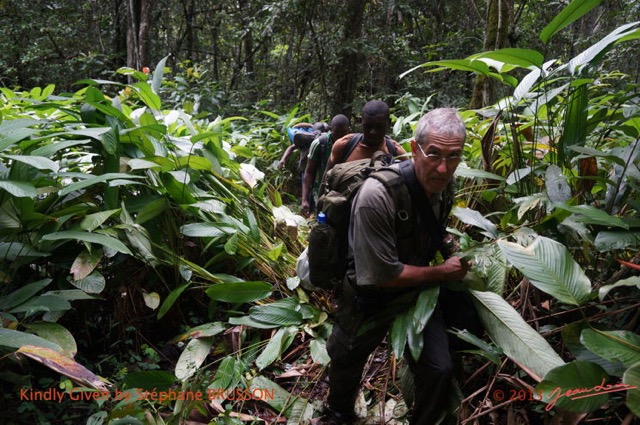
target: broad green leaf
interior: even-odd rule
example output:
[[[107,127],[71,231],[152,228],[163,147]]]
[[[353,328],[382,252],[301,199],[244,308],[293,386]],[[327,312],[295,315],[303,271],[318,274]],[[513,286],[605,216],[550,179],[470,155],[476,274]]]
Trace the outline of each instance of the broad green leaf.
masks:
[[[627,229],[630,227],[622,219],[612,216],[605,211],[596,207],[588,205],[582,205],[572,206],[567,204],[559,203],[553,205],[557,208],[565,210],[577,215],[575,218],[576,221],[587,224],[591,224],[603,226],[616,227]]]
[[[526,248],[521,245],[500,240],[498,244],[508,261],[519,270],[537,288],[553,296],[561,302],[578,306],[583,304],[589,300],[591,295],[591,283],[582,269],[572,257],[570,253],[564,245],[551,239],[540,236]]]
[[[572,90],[567,101],[567,109],[565,113],[564,121],[559,141],[558,152],[562,161],[564,159],[564,155],[572,153],[571,147],[576,146],[582,146],[586,143],[587,129],[588,107],[588,88],[587,84],[581,84]]]
[[[99,294],[104,289],[107,284],[103,276],[99,271],[95,271],[84,278],[77,280],[72,280],[71,284],[77,288],[82,290],[87,293],[92,294]]]
[[[600,301],[604,301],[607,295],[611,290],[622,287],[631,287],[635,286],[636,288],[640,290],[640,276],[633,276],[626,279],[620,280],[615,283],[610,285],[606,285],[599,288],[598,293]]]
[[[315,364],[328,365],[330,361],[326,346],[326,341],[321,338],[316,338],[311,341],[309,345],[311,357]]]
[[[273,324],[282,326],[299,325],[302,323],[303,318],[301,313],[289,308],[267,304],[265,305],[252,307],[249,311],[251,318],[260,322]]]
[[[53,295],[42,295],[31,298],[25,302],[15,307],[11,308],[8,312],[13,313],[25,313],[29,315],[39,312],[66,311],[71,309],[71,305],[68,301],[61,297]]]
[[[72,192],[83,189],[92,185],[101,183],[105,183],[111,180],[124,179],[142,179],[142,176],[136,176],[131,174],[121,173],[107,173],[97,176],[90,176],[80,181],[70,184],[59,191],[59,196],[64,196]]]
[[[190,155],[190,156],[178,158],[175,165],[179,168],[187,167],[196,170],[207,171],[211,171],[212,167],[210,161],[202,157],[194,155]]]
[[[401,74],[399,78],[403,78],[406,75],[420,68],[431,66],[437,66],[438,68],[427,71],[429,72],[433,72],[448,68],[448,69],[475,72],[484,75],[489,75],[490,71],[488,65],[482,61],[470,59],[451,59],[453,60],[437,61],[428,62],[415,67]]]
[[[604,331],[589,329],[584,329],[581,335],[581,342],[591,351],[599,356],[608,360],[614,363],[618,362],[627,367],[640,362],[640,336],[630,331]]]
[[[424,328],[431,317],[436,307],[439,294],[439,286],[433,286],[421,291],[415,304],[415,308],[413,318],[412,320],[417,333],[421,333]]]
[[[460,166],[455,170],[455,175],[462,178],[474,178],[494,180],[500,181],[504,181],[505,178],[496,174],[488,172],[483,170],[477,169],[473,169]]]
[[[64,351],[62,347],[56,343],[33,334],[15,330],[0,328],[0,346],[18,349],[24,346],[34,346],[45,347],[56,351],[60,353]]]
[[[456,329],[446,331],[460,339],[479,348],[479,350],[466,350],[463,352],[468,353],[477,354],[486,358],[498,366],[501,364],[500,356],[504,353],[498,348],[486,342],[475,335],[474,335],[465,329],[462,330]]]
[[[623,378],[623,383],[627,386],[628,390],[627,395],[627,406],[636,416],[640,417],[640,363],[631,367],[624,373]]]
[[[121,209],[114,209],[112,210],[104,211],[96,213],[90,214],[84,217],[80,225],[81,228],[90,232],[101,226],[105,221],[115,214],[120,213]]]
[[[528,49],[516,48],[506,48],[497,50],[479,53],[469,57],[472,59],[489,58],[500,62],[525,68],[535,67],[541,68],[544,60],[543,55],[537,51]]]
[[[575,412],[591,412],[597,409],[608,401],[608,395],[604,393],[604,388],[607,388],[606,380],[608,376],[602,368],[594,363],[582,361],[573,361],[573,362],[554,368],[545,377],[536,387],[536,393],[540,395],[543,402],[547,403],[546,410],[550,410],[555,407]]]
[[[127,373],[122,382],[129,388],[138,388],[150,391],[166,391],[175,383],[175,375],[166,371],[156,370],[151,371],[147,371],[131,372]]]
[[[466,224],[472,225],[480,228],[488,232],[494,238],[498,236],[498,231],[496,226],[490,221],[483,216],[478,211],[467,208],[455,207],[452,212],[459,220]]]
[[[631,247],[636,247],[640,246],[640,232],[605,231],[602,231],[597,234],[594,244],[596,249],[601,252],[604,252],[616,250],[622,250]]]
[[[237,233],[231,236],[224,245],[224,249],[226,253],[233,256],[237,253],[238,247],[239,238]]]
[[[491,292],[482,292],[470,290],[469,292],[473,299],[478,313],[486,331],[496,345],[500,347],[506,355],[529,369],[539,377],[543,377],[553,368],[565,363],[543,337],[527,324],[517,311],[500,296]]]
[[[272,329],[280,326],[277,324],[271,323],[267,323],[256,320],[249,316],[244,316],[240,317],[230,317],[227,322],[232,325],[241,325],[258,329]]]
[[[298,411],[295,423],[308,423],[311,418],[314,411],[312,404],[307,400],[301,397],[293,395],[274,382],[263,376],[259,375],[250,380],[250,390],[255,398],[262,395],[264,401],[272,408],[286,417],[291,419],[293,411]]]
[[[229,355],[224,358],[217,369],[214,376],[213,382],[209,385],[208,389],[220,389],[235,388],[243,378],[242,373],[244,370],[244,366],[243,362],[232,355]]]
[[[59,169],[59,164],[53,161],[48,158],[40,156],[20,155],[6,155],[5,157],[13,160],[27,164],[37,169],[42,170],[50,170],[56,173]]]
[[[140,97],[143,101],[150,109],[158,111],[162,108],[161,101],[158,95],[154,93],[151,87],[147,82],[142,81],[134,84],[132,86],[136,91]]]
[[[619,363],[612,362],[599,356],[587,348],[581,341],[581,335],[584,330],[589,328],[588,322],[582,321],[565,325],[562,329],[562,340],[565,345],[575,357],[576,360],[586,361],[597,364],[603,368],[609,375],[616,376],[621,376],[624,371],[624,367]]]
[[[600,4],[601,0],[573,0],[570,4],[561,11],[540,33],[540,38],[543,43],[547,43],[550,38],[558,32],[583,16],[595,7]]]
[[[0,180],[0,188],[5,190],[12,195],[20,198],[25,197],[34,199],[37,195],[36,189],[34,185],[30,183],[18,181]]]
[[[52,279],[44,279],[39,281],[27,284],[9,294],[0,297],[0,310],[7,310],[23,303],[34,296],[51,283]]]
[[[221,229],[218,225],[211,223],[189,223],[181,227],[181,233],[189,237],[214,237],[214,238],[226,235],[227,231]]]
[[[160,91],[164,74],[164,68],[167,61],[169,57],[169,54],[162,59],[158,63],[155,68],[152,79],[151,86],[154,93],[160,93]]]
[[[61,325],[56,323],[46,322],[37,322],[24,326],[28,329],[41,337],[58,345],[63,349],[62,353],[66,356],[72,358],[77,354],[77,347],[76,342],[71,332]]]
[[[210,351],[213,344],[214,337],[212,337],[193,339],[189,342],[180,356],[176,365],[175,372],[175,376],[182,381],[184,381],[195,374],[204,362]]]
[[[132,255],[131,251],[119,240],[107,235],[95,233],[76,231],[63,231],[44,235],[41,239],[46,241],[67,240],[72,240],[81,241],[99,244],[119,252]]]
[[[39,130],[28,128],[31,126],[40,124],[39,120],[28,119],[5,120],[0,123],[0,151],[2,151],[8,147],[39,132]]]
[[[213,322],[201,325],[191,328],[187,331],[183,333],[179,336],[173,339],[174,342],[180,341],[184,341],[188,339],[197,338],[212,337],[226,330],[225,325],[220,322]]]
[[[182,293],[189,287],[190,283],[186,283],[172,290],[163,303],[158,312],[157,319],[161,319],[170,309],[177,300]]]
[[[100,262],[103,256],[102,250],[96,250],[92,253],[84,249],[75,259],[71,267],[70,272],[74,281],[82,280],[91,274]],[[86,291],[90,293],[94,291]]]
[[[53,370],[70,378],[75,382],[87,387],[96,389],[103,391],[104,395],[109,395],[106,385],[99,377],[80,364],[69,358],[62,355],[57,351],[42,346],[24,345],[16,352],[28,357],[40,363]]]
[[[568,202],[571,198],[571,189],[566,178],[563,174],[561,168],[555,164],[551,164],[547,169],[545,175],[545,185],[548,197],[553,202]]]
[[[269,283],[260,281],[252,281],[248,282],[226,283],[214,284],[205,291],[208,296],[214,300],[232,303],[247,303],[257,301],[268,297],[272,294],[273,288]]]
[[[260,371],[262,370],[277,360],[293,341],[292,335],[295,335],[295,328],[283,327],[278,330],[268,341],[266,346],[257,358],[255,362],[256,365]]]
[[[13,261],[21,257],[43,257],[48,256],[51,254],[37,251],[34,247],[17,242],[0,242],[0,258],[8,260]]]

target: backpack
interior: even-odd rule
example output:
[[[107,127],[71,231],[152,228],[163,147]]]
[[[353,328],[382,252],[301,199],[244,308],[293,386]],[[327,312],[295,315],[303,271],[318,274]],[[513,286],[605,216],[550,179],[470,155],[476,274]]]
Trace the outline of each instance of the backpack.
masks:
[[[298,149],[303,150],[308,150],[313,140],[319,136],[319,132],[306,127],[298,128],[294,128],[292,127],[287,129],[287,133],[291,143],[295,145]]]
[[[375,178],[383,183],[394,199],[396,207],[396,232],[398,240],[398,251],[404,253],[414,251],[414,226],[412,210],[412,199],[417,197],[413,204],[428,221],[428,225],[437,242],[441,242],[444,237],[444,221],[435,218],[432,210],[417,181],[410,161],[402,161],[397,169],[389,167],[393,160],[390,155],[378,150],[371,159],[364,159],[338,164],[326,173],[321,189],[318,205],[318,221],[311,229],[307,248],[308,266],[308,280],[313,286],[324,289],[332,289],[340,285],[347,270],[348,231],[350,219],[352,201],[366,178]],[[419,195],[425,200],[418,200]]]

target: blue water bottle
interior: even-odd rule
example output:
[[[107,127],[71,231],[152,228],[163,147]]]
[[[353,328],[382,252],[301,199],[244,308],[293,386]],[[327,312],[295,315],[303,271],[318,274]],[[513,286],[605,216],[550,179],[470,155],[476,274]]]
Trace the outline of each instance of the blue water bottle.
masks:
[[[324,212],[319,212],[317,216],[317,223],[320,224],[325,224],[327,221],[326,216]]]

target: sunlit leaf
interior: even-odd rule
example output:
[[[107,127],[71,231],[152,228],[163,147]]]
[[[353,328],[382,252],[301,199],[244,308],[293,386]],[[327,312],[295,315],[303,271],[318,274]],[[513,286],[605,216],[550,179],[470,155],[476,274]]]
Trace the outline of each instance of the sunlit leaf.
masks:
[[[546,44],[550,38],[558,32],[583,16],[599,4],[600,4],[601,0],[573,0],[570,4],[563,9],[540,33],[540,39]]]
[[[5,190],[14,196],[21,198],[21,197],[34,198],[37,196],[36,188],[33,184],[25,182],[18,181],[0,180],[0,188]]]
[[[13,160],[27,164],[37,169],[42,170],[50,170],[56,173],[59,169],[59,164],[53,161],[48,158],[40,156],[20,155],[6,155],[5,157]]]
[[[490,221],[483,216],[478,211],[467,208],[455,207],[452,212],[460,221],[466,224],[472,225],[480,228],[486,231],[493,237],[498,237],[498,232],[497,227]]]
[[[539,377],[543,377],[553,368],[565,363],[544,338],[529,325],[525,321],[515,309],[500,296],[491,292],[481,292],[471,290],[471,294],[482,322],[486,331],[496,345],[500,347],[508,357],[512,358],[532,371]]]
[[[601,286],[598,291],[600,301],[603,301],[611,290],[616,289],[622,287],[631,287],[635,286],[640,291],[640,276],[633,276],[626,279],[620,280],[613,284]]]
[[[553,296],[561,302],[574,305],[582,305],[591,298],[591,284],[587,276],[564,245],[551,239],[539,236],[533,243],[526,248],[520,245],[502,240],[497,242],[508,261],[525,275],[535,287]]]
[[[514,65],[525,68],[534,67],[541,68],[544,60],[543,55],[537,51],[529,49],[515,48],[504,48],[498,50],[479,53],[472,56],[472,59],[488,58],[507,64]]]
[[[177,362],[175,370],[175,374],[177,378],[183,381],[194,375],[204,362],[210,351],[213,344],[213,337],[207,337],[205,338],[193,339],[189,342],[180,356]]]

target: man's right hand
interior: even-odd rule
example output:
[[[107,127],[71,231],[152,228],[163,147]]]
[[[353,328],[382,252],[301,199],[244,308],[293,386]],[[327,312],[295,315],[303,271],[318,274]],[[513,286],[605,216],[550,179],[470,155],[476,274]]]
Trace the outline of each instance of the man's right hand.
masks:
[[[310,209],[310,205],[308,201],[309,200],[303,200],[301,203],[301,213],[306,219],[309,215]]]
[[[456,280],[462,280],[466,275],[471,266],[472,263],[457,256],[453,256],[444,261],[444,263],[439,267],[442,267],[442,271],[447,280],[455,281]]]

